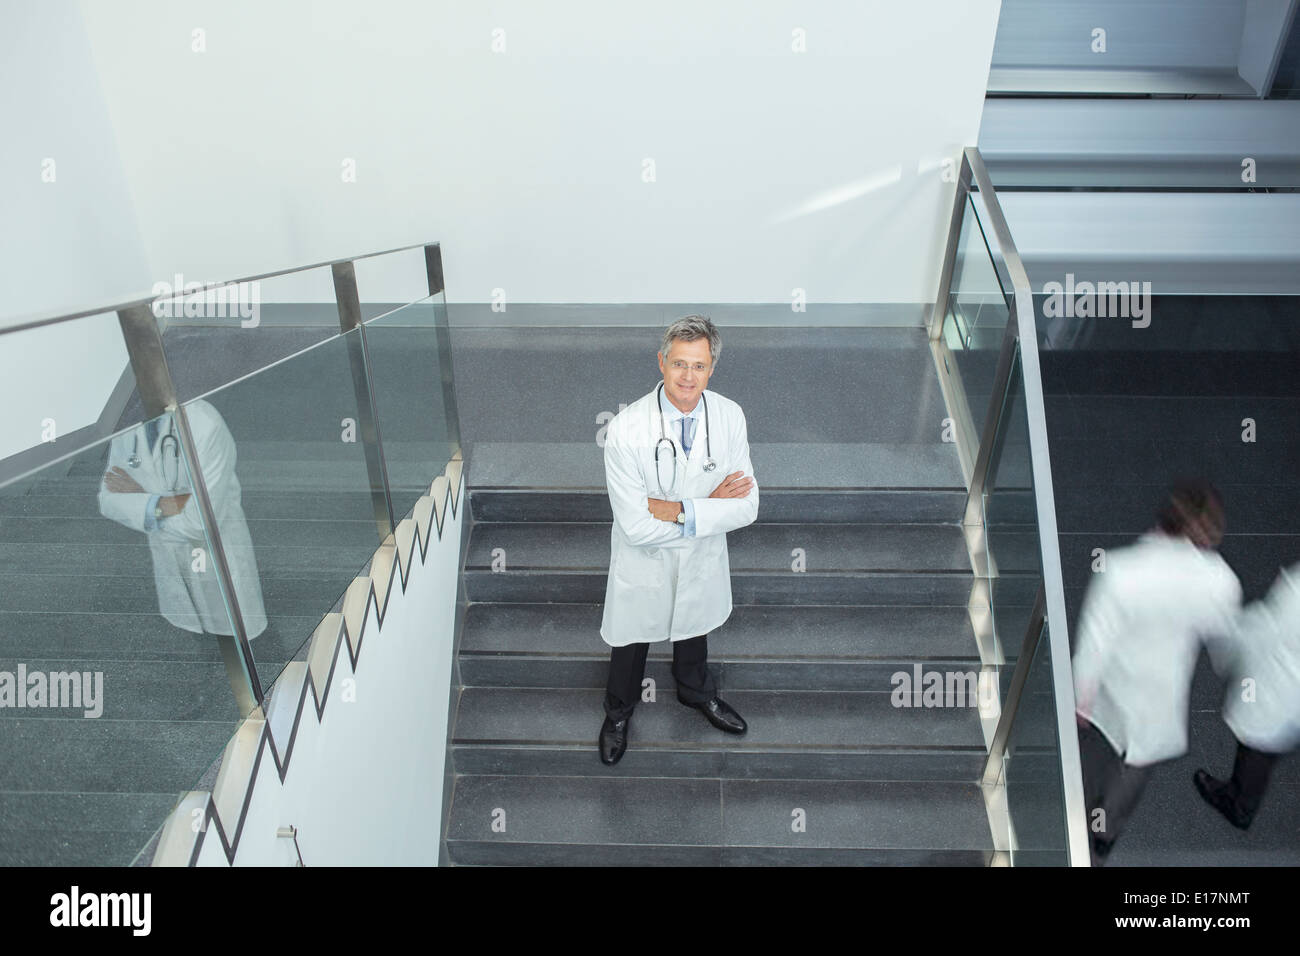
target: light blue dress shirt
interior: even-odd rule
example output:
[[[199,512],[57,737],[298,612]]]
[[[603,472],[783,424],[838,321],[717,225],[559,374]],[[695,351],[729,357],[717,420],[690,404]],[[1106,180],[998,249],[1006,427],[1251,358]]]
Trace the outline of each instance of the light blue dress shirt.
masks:
[[[155,510],[161,498],[161,494],[153,494],[147,499],[143,527],[146,532],[151,532],[158,529],[160,522],[154,516]],[[151,455],[156,442],[160,427],[159,421],[155,419],[145,423],[146,448]]]
[[[144,524],[144,530],[148,532],[156,530],[159,526],[159,522],[154,516],[155,510],[162,496],[158,494],[151,495],[146,504]]]
[[[151,494],[147,502],[144,502],[144,531],[158,531],[160,522],[152,514],[158,505],[162,494]],[[159,439],[159,433],[161,426],[156,418],[144,423],[144,447],[152,456],[153,448]],[[139,438],[135,439],[135,447],[139,450]]]
[[[702,395],[691,413],[685,414],[675,407],[668,399],[665,392],[660,392],[660,409],[669,415],[669,426],[680,442],[682,425],[678,424],[683,418],[687,419],[687,433],[692,441],[692,453],[694,453],[694,437],[698,420],[697,413],[701,410]],[[696,532],[694,503],[692,499],[683,499],[685,524],[681,526],[683,536],[694,537]]]

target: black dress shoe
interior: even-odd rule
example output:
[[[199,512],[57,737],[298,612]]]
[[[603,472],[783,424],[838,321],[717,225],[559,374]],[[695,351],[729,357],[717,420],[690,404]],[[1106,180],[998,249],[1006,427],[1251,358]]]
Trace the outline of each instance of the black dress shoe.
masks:
[[[712,724],[719,729],[734,734],[744,734],[747,729],[747,725],[743,718],[729,705],[716,696],[709,701],[702,703],[693,703],[679,699],[685,705],[701,710]]]
[[[608,765],[616,764],[626,751],[628,739],[628,730],[630,717],[616,722],[606,715],[600,733],[599,744],[600,754],[602,762]]]
[[[1099,867],[1103,866],[1113,847],[1115,840],[1107,840],[1094,833],[1090,835],[1091,863],[1093,867]]]
[[[1235,827],[1242,830],[1248,829],[1254,816],[1246,812],[1239,807],[1231,792],[1231,785],[1214,777],[1202,768],[1194,771],[1194,784],[1204,800],[1221,814]]]

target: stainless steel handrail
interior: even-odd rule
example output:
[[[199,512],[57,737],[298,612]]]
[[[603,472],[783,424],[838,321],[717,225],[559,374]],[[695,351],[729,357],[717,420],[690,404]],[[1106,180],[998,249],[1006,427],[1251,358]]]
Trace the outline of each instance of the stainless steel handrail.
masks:
[[[1026,679],[1037,653],[1043,612],[1047,620],[1064,802],[1067,852],[1071,866],[1090,866],[1090,858],[1077,731],[1063,584],[1032,289],[978,148],[968,147],[964,150],[939,289],[929,331],[935,341],[942,335],[968,196],[976,189],[985,205],[987,223],[1002,255],[1001,269],[993,262],[995,272],[1009,276],[1012,287],[1010,312],[998,359],[995,382],[978,448],[967,450],[975,460],[963,523],[984,523],[984,497],[1006,404],[1003,400],[1010,385],[1017,346],[1028,425],[1030,456],[1042,572],[1041,590],[1010,685],[1016,690],[1008,699],[990,744],[983,780],[998,778]]]
[[[1030,614],[1017,662],[994,734],[989,746],[989,751],[982,775],[984,785],[993,786],[1001,775],[1003,758],[1029,673],[1030,667],[1039,646],[1042,630],[1046,619],[1045,604],[1045,589],[1040,582]]]
[[[23,331],[95,315],[120,312],[136,306],[198,294],[243,283],[249,283],[291,274],[339,265],[415,249],[427,249],[431,246],[437,247],[437,243],[416,243],[407,246],[320,262],[309,265],[293,267],[256,275],[202,284],[201,288],[176,290],[169,294],[158,295],[154,294],[137,296],[110,304],[72,310],[61,310],[22,317],[20,321],[0,327],[0,335]]]

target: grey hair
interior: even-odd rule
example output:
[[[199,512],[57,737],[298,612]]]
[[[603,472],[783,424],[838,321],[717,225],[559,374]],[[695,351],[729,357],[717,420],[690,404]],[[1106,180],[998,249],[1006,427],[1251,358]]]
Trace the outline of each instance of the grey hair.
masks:
[[[710,319],[704,315],[693,314],[675,320],[664,332],[660,354],[666,363],[673,340],[692,341],[707,337],[709,343],[712,365],[716,366],[720,357],[721,347],[720,333]]]

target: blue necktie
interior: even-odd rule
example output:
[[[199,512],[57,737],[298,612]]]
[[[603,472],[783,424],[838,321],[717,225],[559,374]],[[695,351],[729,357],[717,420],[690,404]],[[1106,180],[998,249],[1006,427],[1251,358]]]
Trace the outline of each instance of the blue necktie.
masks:
[[[682,435],[682,448],[688,457],[691,449],[690,432],[693,430],[688,427],[688,423],[694,420],[689,416],[685,416],[680,420]]]
[[[153,419],[146,423],[147,446],[151,453],[155,445],[160,428],[159,419]]]

